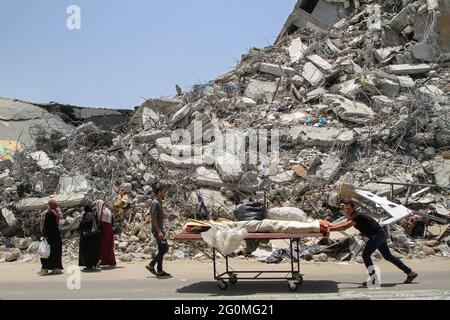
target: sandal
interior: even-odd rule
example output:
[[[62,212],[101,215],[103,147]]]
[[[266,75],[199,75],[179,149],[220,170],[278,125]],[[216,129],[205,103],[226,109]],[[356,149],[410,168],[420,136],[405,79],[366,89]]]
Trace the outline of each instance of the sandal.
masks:
[[[50,274],[53,275],[59,275],[63,274],[63,271],[58,269],[53,270]]]
[[[42,269],[36,274],[41,275],[47,275],[48,274],[48,270],[46,269]]]

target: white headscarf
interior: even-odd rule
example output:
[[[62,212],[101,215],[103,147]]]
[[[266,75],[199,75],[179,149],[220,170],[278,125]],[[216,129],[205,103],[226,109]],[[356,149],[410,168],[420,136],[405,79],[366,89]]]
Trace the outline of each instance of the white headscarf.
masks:
[[[111,211],[107,208],[103,200],[97,200],[94,204],[96,211],[97,215],[97,219],[100,221],[112,224],[112,215]]]

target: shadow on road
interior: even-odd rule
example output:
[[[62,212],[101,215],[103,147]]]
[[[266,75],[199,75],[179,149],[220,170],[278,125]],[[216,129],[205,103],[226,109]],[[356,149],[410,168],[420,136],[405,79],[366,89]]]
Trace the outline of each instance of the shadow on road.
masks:
[[[353,285],[355,286],[343,287],[341,285],[340,289],[342,290],[357,289],[368,289],[367,286],[362,285],[362,283],[348,282],[340,282],[340,284],[344,284]],[[382,288],[392,288],[403,284],[401,283],[384,283],[379,286]]]
[[[177,293],[186,294],[209,294],[212,296],[237,296],[259,294],[268,293],[266,294],[289,293],[295,294],[316,293],[336,293],[339,291],[338,286],[338,282],[326,280],[305,280],[296,291],[290,291],[288,287],[288,281],[242,281],[234,285],[229,284],[228,289],[224,290],[219,289],[217,282],[209,281],[196,283],[177,289]]]

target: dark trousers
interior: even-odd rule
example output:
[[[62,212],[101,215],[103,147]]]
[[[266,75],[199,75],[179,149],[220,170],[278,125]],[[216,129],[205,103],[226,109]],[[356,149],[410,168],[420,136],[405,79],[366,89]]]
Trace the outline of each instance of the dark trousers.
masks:
[[[151,260],[150,265],[153,266],[157,265],[157,272],[162,272],[163,270],[163,258],[166,253],[167,253],[168,249],[168,245],[166,240],[161,240],[155,235],[156,240],[158,248],[158,251],[155,257]]]
[[[388,246],[385,231],[381,230],[376,234],[371,236],[367,242],[363,251],[362,255],[366,268],[373,266],[373,263],[371,257],[374,251],[378,249],[382,255],[384,259],[392,263],[408,275],[412,270],[403,263],[399,258],[392,255]]]

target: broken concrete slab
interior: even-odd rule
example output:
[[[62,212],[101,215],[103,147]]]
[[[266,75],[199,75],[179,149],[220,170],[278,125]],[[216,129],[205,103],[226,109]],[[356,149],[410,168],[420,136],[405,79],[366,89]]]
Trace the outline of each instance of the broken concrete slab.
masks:
[[[325,42],[328,47],[334,54],[339,55],[343,52],[342,51],[336,47],[334,43],[329,39],[328,38]]]
[[[323,103],[328,105],[333,112],[340,118],[344,120],[356,123],[366,123],[372,120],[375,113],[368,106],[363,103],[355,102],[341,96],[332,94],[325,94],[323,97]]]
[[[361,92],[361,85],[358,83],[356,83],[356,79],[352,79],[347,81],[346,81],[336,85],[331,88],[336,91],[337,91],[342,94],[349,97],[353,97],[360,92]]]
[[[329,62],[318,55],[314,54],[316,55],[311,55],[307,57],[307,59],[320,69],[324,71],[330,72],[333,68],[333,67]]]
[[[444,92],[435,86],[431,85],[423,85],[425,86],[421,86],[418,90],[419,93],[427,99],[430,100],[440,103],[440,102],[445,103],[447,103],[448,99]]]
[[[328,92],[327,91],[327,90],[321,87],[318,88],[313,90],[307,93],[306,96],[307,97],[306,102],[308,102],[315,99],[319,98],[322,95]]]
[[[171,136],[170,135],[170,131],[160,130],[155,130],[157,131],[146,132],[142,132],[134,136],[133,135],[133,139],[136,143],[153,144],[155,143],[156,139],[163,137]]]
[[[62,194],[80,193],[84,193],[90,190],[91,190],[88,180],[86,175],[77,175],[75,176],[61,176],[59,180],[59,193]]]
[[[394,74],[396,75],[413,74],[420,74],[425,73],[433,69],[432,68],[431,66],[427,64],[398,64],[396,65],[391,65],[386,68],[386,72]]]
[[[170,137],[162,137],[155,140],[155,145],[159,153],[164,153],[170,155],[172,154],[173,146],[172,141]]]
[[[144,125],[147,124],[150,120],[155,121],[159,121],[161,117],[160,115],[153,110],[149,108],[144,108],[142,112],[142,121]]]
[[[301,38],[295,38],[297,39],[293,39],[289,47],[288,48],[288,52],[290,56],[292,64],[293,63],[295,63],[303,59],[308,49],[308,45],[307,47],[301,40]]]
[[[309,62],[307,62],[303,67],[302,77],[307,81],[314,87],[320,84],[324,77],[324,75],[313,63]]]
[[[30,157],[37,162],[37,164],[41,169],[45,170],[49,170],[55,168],[55,164],[54,163],[48,156],[45,152],[41,151],[35,151],[37,152],[30,153]]]
[[[410,51],[413,57],[418,60],[422,61],[431,62],[435,59],[436,54],[435,52],[435,48],[431,45],[426,43],[420,42],[410,47]]]
[[[277,77],[287,77],[292,76],[297,72],[294,68],[276,65],[277,64],[264,63],[260,63],[259,66],[258,70],[261,72],[266,73],[273,75]]]
[[[74,193],[70,194],[58,194],[53,197],[33,198],[29,198],[21,200],[15,203],[15,209],[19,212],[34,211],[46,209],[48,205],[48,201],[52,198],[56,198],[60,207],[63,208],[70,208],[80,206],[84,202],[85,196],[83,193]]]
[[[373,110],[377,112],[390,113],[392,112],[392,108],[396,106],[396,101],[388,97],[380,95],[381,96],[372,96],[371,99],[373,102]]]
[[[347,146],[353,143],[355,138],[353,131],[344,129],[340,130],[336,128],[326,127],[316,127],[308,126],[302,125],[304,126],[296,126],[290,129],[288,133],[293,143],[308,146],[313,146],[332,147],[333,145],[340,144]]]
[[[448,188],[450,185],[450,160],[446,159],[441,156],[437,156],[434,161],[434,175],[436,183],[439,187],[444,188]]]
[[[214,140],[215,134],[215,127],[210,116],[208,114],[201,112],[196,112],[193,116],[191,123],[185,129],[189,131],[191,140],[195,144],[209,143]],[[251,98],[250,100],[254,101]]]
[[[276,90],[276,86],[275,82],[268,82],[256,80],[250,80],[245,91],[244,96],[252,99],[257,102],[264,101],[268,103],[272,103],[273,96]]]
[[[298,112],[294,112],[289,114],[282,114],[280,115],[280,119],[282,124],[300,124],[304,123],[307,119],[308,117],[306,113],[299,111]]]
[[[334,154],[330,154],[318,169],[316,175],[317,178],[322,179],[327,182],[332,180],[336,175],[340,169],[342,164],[342,161],[338,155]]]
[[[399,82],[401,88],[411,88],[415,87],[415,82],[411,77],[407,76],[397,76],[397,78]]]
[[[400,46],[397,46],[393,47],[388,47],[377,49],[374,52],[375,58],[380,62],[384,61],[386,59],[394,53],[399,52],[402,47]]]
[[[218,191],[206,188],[202,188],[192,192],[190,196],[190,200],[194,203],[198,203],[198,197],[199,195],[203,198],[205,206],[210,209],[212,208],[221,209],[225,207],[228,207],[227,203],[227,199],[224,197],[220,191]]]
[[[389,79],[382,79],[377,81],[377,86],[380,91],[380,93],[384,95],[392,98],[398,96],[400,88],[400,84],[397,82],[393,81]]]
[[[172,167],[184,169],[193,169],[200,166],[205,166],[206,164],[202,156],[192,156],[180,157],[176,157],[163,153],[159,155],[159,161],[163,164],[169,167]]]
[[[400,33],[404,30],[406,26],[410,24],[410,17],[413,12],[413,10],[412,6],[408,5],[402,9],[389,23],[390,27],[398,33]]]
[[[8,99],[4,98],[0,98],[0,138],[4,141],[13,141],[20,146],[21,144],[30,145],[34,144],[34,140],[35,136],[31,134],[31,127],[37,127],[50,128],[69,134],[74,131],[74,127],[63,122],[62,119],[57,116],[51,114],[45,110],[35,105],[17,100]]]
[[[252,193],[261,190],[263,182],[258,176],[258,174],[253,171],[248,171],[243,174],[241,179],[240,180],[237,184],[237,186],[233,186],[237,191],[247,193]]]
[[[7,208],[2,208],[1,210],[2,216],[3,216],[5,220],[8,225],[8,226],[12,227],[16,225],[17,221],[13,212],[13,211]]]
[[[208,169],[205,167],[200,167],[196,169],[196,174],[195,178],[198,185],[206,187],[218,188],[222,187],[224,183],[223,182],[218,173],[213,169]]]
[[[294,170],[287,170],[289,171],[285,171],[273,176],[270,176],[269,179],[271,182],[282,185],[291,183],[293,181],[296,179],[296,175]]]
[[[235,182],[239,181],[243,173],[243,164],[240,159],[229,153],[224,153],[226,154],[221,155],[216,158],[215,165],[218,172],[223,181],[228,182]]]
[[[381,197],[390,197],[391,193],[391,186],[387,184],[368,183],[361,188],[368,190],[373,193]],[[390,177],[380,180],[383,182],[407,183],[406,179],[405,179],[401,177]],[[394,195],[396,195],[406,190],[406,187],[402,185],[394,185],[393,190]]]
[[[237,102],[236,104],[237,106],[243,108],[241,109],[256,107],[257,105],[256,101],[253,100],[253,99],[245,97],[240,97]]]
[[[186,105],[180,109],[172,116],[171,121],[174,124],[176,124],[182,120],[190,115],[191,109],[191,108],[190,104],[188,104]]]

